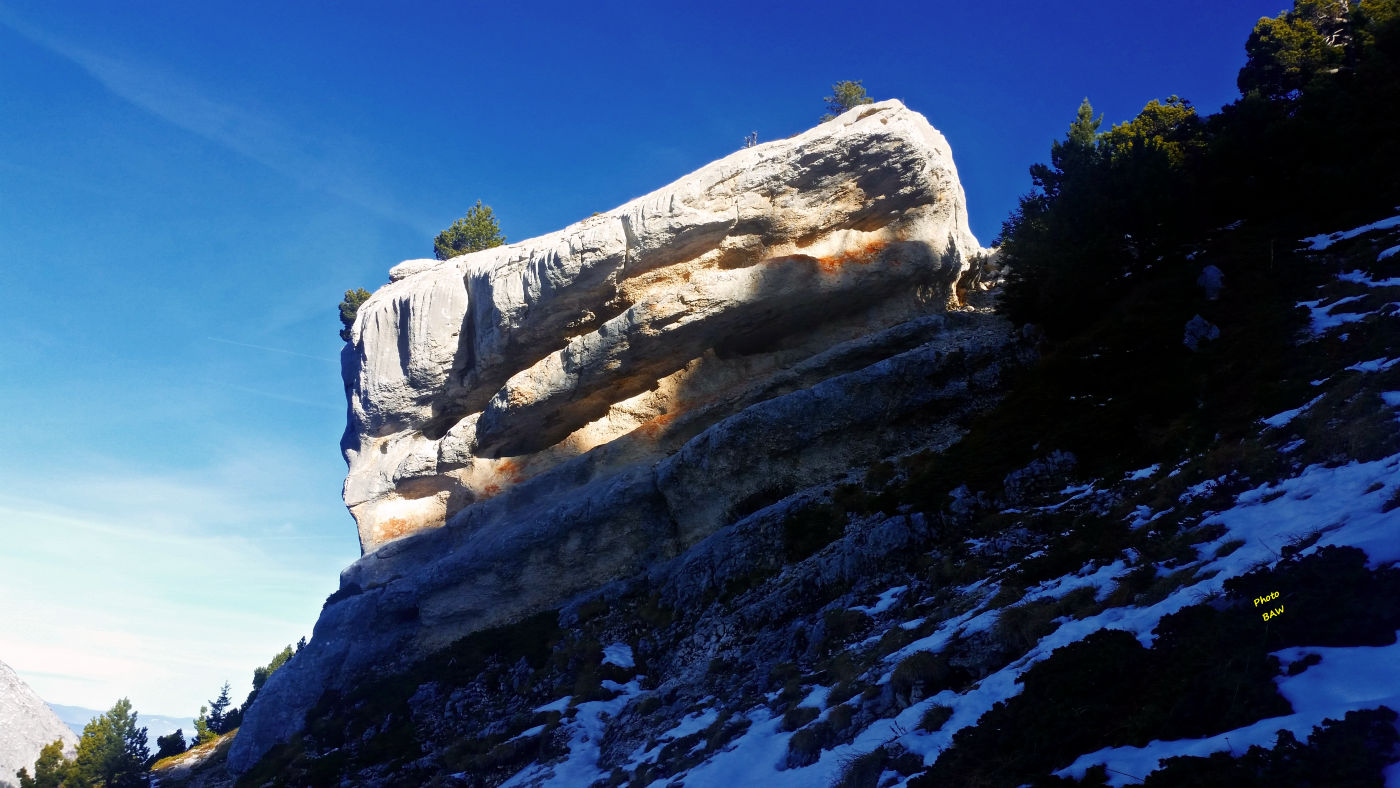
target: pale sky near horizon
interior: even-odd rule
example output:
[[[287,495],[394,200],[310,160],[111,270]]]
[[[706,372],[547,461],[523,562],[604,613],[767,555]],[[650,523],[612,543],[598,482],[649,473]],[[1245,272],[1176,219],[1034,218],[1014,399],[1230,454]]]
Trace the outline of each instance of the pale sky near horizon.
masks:
[[[341,569],[359,556],[355,529],[338,496],[345,468],[337,446],[345,415],[335,307],[347,287],[378,287],[398,260],[431,256],[431,237],[479,198],[492,205],[511,241],[541,234],[638,196],[738,148],[751,130],[764,142],[813,126],[834,81],[861,78],[873,98],[901,98],[947,135],[966,189],[974,232],[987,245],[1030,182],[1025,171],[1063,134],[1084,95],[1112,122],[1128,119],[1150,99],[1180,93],[1208,112],[1235,98],[1234,78],[1253,22],[1283,9],[1284,0],[1125,5],[1104,0],[1075,3],[711,3],[695,10],[659,3],[520,4],[321,2],[98,3],[0,0],[0,410],[9,417],[0,445],[0,657],[50,702],[103,709],[124,695],[150,714],[192,715],[229,679],[241,701],[254,668],[310,630]]]

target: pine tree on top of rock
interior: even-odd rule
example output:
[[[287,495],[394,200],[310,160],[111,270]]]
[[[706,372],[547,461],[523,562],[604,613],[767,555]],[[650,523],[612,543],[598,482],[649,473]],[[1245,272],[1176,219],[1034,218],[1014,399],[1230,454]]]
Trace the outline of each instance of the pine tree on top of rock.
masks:
[[[822,116],[820,121],[825,122],[833,119],[842,113],[857,106],[874,103],[873,98],[869,97],[862,85],[862,80],[849,80],[836,83],[832,87],[832,95],[824,98],[828,112]]]
[[[442,260],[477,251],[502,245],[506,240],[490,206],[484,205],[478,200],[464,217],[457,220],[448,228],[438,234],[434,241],[434,251],[437,259]]]

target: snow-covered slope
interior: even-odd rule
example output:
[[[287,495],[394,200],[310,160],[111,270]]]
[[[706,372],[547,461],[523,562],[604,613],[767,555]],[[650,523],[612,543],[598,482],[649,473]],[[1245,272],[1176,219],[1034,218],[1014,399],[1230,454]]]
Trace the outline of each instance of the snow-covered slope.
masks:
[[[404,779],[473,786],[844,786],[1197,784],[1199,775],[1246,774],[1256,785],[1320,775],[1312,784],[1399,784],[1400,700],[1400,361],[1398,222],[1377,222],[1267,268],[1249,269],[1260,241],[1234,229],[1201,251],[1225,274],[1220,301],[1201,295],[1143,330],[1180,344],[1181,327],[1195,312],[1219,327],[1218,336],[1191,349],[1158,345],[1144,364],[1135,337],[1069,347],[1016,377],[1004,401],[964,422],[962,440],[928,451],[901,449],[840,481],[751,506],[693,549],[638,576],[577,597],[557,611],[469,636],[412,668],[319,699],[305,737],[265,758],[249,779],[284,775],[294,784],[326,769],[361,784]],[[1111,430],[1180,378],[1179,399],[1136,437]],[[1125,367],[1149,378],[1144,391],[1120,373]],[[1070,435],[1082,455],[1058,448]]]

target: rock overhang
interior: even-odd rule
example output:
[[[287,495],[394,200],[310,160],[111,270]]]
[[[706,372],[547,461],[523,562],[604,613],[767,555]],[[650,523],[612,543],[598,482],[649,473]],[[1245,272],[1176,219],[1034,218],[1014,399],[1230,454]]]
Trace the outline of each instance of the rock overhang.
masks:
[[[921,116],[894,100],[857,108],[794,137],[738,151],[654,192],[554,233],[444,261],[406,260],[359,311],[344,369],[351,412],[343,446],[349,467],[344,493],[367,553],[395,539],[444,525],[473,505],[639,429],[631,444],[667,428],[677,415],[731,395],[833,344],[946,307],[955,281],[979,247],[968,228],[964,198],[947,142]],[[625,463],[659,461],[666,450],[632,446]]]

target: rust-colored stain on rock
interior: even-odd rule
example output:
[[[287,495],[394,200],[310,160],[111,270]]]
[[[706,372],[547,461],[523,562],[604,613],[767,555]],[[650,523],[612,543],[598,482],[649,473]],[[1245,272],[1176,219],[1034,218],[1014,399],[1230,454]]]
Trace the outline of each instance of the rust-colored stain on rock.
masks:
[[[889,241],[873,241],[858,249],[849,251],[837,256],[818,258],[816,259],[823,272],[833,273],[848,265],[865,265],[870,263],[889,245]]]
[[[380,540],[385,541],[399,538],[419,530],[419,528],[414,527],[406,518],[388,518],[379,524],[378,528],[380,532]]]
[[[519,464],[512,460],[504,460],[497,464],[495,471],[497,475],[513,484],[517,484],[523,482],[525,478],[522,472],[522,468]]]
[[[679,415],[679,410],[666,413],[660,414],[637,427],[635,431],[638,435],[650,439],[654,439],[658,438],[668,425]]]

